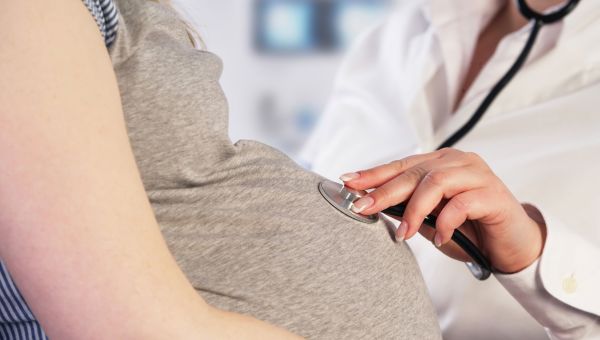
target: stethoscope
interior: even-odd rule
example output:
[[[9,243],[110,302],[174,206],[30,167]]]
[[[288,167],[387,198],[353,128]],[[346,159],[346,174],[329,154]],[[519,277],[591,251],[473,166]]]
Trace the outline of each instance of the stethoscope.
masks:
[[[524,47],[512,66],[494,86],[468,121],[459,129],[442,143],[437,149],[440,149],[453,146],[469,133],[477,124],[500,93],[509,83],[524,64],[528,57],[536,40],[541,27],[546,24],[550,24],[561,20],[569,14],[578,4],[580,0],[570,0],[561,8],[548,14],[542,14],[532,9],[525,0],[518,0],[518,6],[522,15],[533,23],[530,34]],[[356,191],[335,182],[326,180],[319,183],[318,187],[321,194],[330,204],[344,214],[356,220],[366,223],[376,223],[379,219],[379,215],[362,215],[354,213],[351,209],[354,201],[368,193],[364,191]],[[451,239],[468,254],[473,261],[465,263],[473,275],[480,280],[486,280],[494,270],[489,260],[461,231],[455,230]],[[403,203],[381,211],[382,213],[397,216],[402,216],[406,207]],[[436,216],[428,215],[423,224],[435,229],[436,221]]]

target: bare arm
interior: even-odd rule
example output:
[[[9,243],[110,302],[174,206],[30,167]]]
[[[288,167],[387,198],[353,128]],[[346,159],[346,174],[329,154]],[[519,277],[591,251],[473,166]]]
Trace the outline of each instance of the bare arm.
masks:
[[[31,0],[27,1],[1,1],[0,9],[0,256],[6,264],[33,311],[50,337],[58,339],[167,339],[197,338],[201,335],[223,338],[235,337],[282,338],[287,333],[253,319],[216,310],[207,305],[197,294],[179,269],[164,243],[144,190],[128,140],[116,81],[109,58],[95,23],[80,0]]]

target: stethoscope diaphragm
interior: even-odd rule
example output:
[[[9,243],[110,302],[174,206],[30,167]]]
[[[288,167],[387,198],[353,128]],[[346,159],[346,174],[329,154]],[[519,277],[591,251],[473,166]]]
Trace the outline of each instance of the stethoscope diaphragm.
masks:
[[[367,215],[358,214],[352,211],[353,203],[360,198],[366,195],[367,191],[360,191],[354,190],[343,185],[329,180],[324,180],[319,183],[318,188],[322,196],[337,210],[343,214],[357,221],[369,224],[375,223],[379,221],[379,214]],[[455,230],[451,239],[471,257],[474,261],[465,263],[473,276],[479,280],[486,280],[491,275],[492,269],[489,261],[473,243],[459,230]],[[398,217],[404,214],[405,205],[402,204],[391,207],[381,212],[383,213]],[[424,221],[424,224],[432,228],[436,227],[436,217],[432,215],[428,215]]]
[[[379,221],[379,217],[377,214],[371,215],[361,215],[356,213],[351,210],[354,202],[368,193],[364,191],[357,191],[349,188],[339,183],[327,180],[325,180],[319,183],[318,187],[321,194],[329,203],[339,211],[352,219],[365,223],[371,224]]]

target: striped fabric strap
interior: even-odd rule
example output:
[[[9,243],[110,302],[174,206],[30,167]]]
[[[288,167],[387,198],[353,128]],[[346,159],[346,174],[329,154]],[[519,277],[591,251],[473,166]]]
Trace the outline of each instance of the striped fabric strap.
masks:
[[[118,25],[118,20],[117,9],[112,0],[82,0],[94,18],[105,41],[106,47],[110,46],[116,37]]]
[[[11,340],[48,340],[42,328],[33,315],[27,304],[12,280],[5,265],[0,260],[0,339]]]

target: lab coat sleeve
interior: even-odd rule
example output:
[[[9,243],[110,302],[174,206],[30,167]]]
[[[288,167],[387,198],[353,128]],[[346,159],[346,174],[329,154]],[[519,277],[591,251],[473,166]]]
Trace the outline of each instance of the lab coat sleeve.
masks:
[[[404,157],[416,152],[417,146],[407,124],[403,124],[388,116],[387,111],[376,103],[361,98],[359,94],[345,93],[339,91],[333,98],[315,130],[304,147],[300,155],[300,162],[310,169],[330,179],[335,180],[342,174],[359,170],[386,163],[391,160]]]
[[[600,245],[575,233],[556,218],[544,214],[548,232],[545,246],[542,256],[530,266],[519,273],[507,275],[501,274],[495,275],[498,280],[525,309],[544,327],[552,339],[600,339]]]

